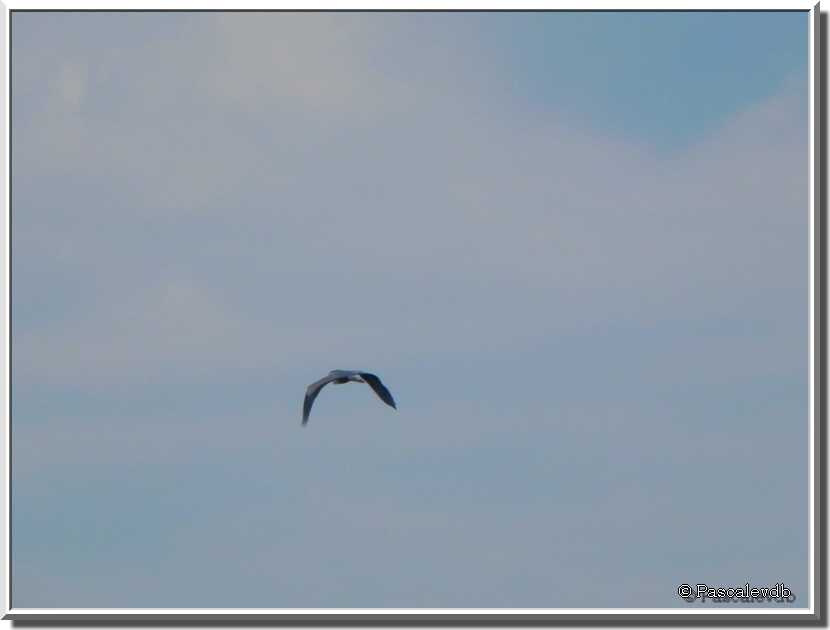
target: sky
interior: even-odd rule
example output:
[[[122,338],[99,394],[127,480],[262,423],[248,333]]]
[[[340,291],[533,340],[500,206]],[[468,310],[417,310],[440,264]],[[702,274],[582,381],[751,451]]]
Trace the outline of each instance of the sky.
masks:
[[[799,606],[808,606],[808,102],[807,13],[13,13],[12,18],[12,607],[677,607],[680,583],[722,586],[788,584]],[[304,387],[335,368],[375,371],[394,394],[399,410],[386,407],[363,385],[329,386],[317,398],[308,427],[300,426]]]

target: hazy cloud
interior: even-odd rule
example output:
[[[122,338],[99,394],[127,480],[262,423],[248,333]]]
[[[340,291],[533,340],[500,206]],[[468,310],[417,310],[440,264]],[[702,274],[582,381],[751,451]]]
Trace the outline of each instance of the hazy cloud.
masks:
[[[535,79],[490,62],[482,34],[460,17],[423,14],[244,14],[17,14],[14,22],[13,123],[15,606],[672,606],[679,580],[789,581],[804,593],[806,574],[807,158],[806,94],[800,69],[772,96],[734,115],[686,149],[667,153],[646,138],[617,137],[518,97],[514,84]],[[334,367],[365,367],[381,372],[401,404],[392,417],[359,387],[321,394],[309,429],[299,430],[299,404],[305,384]],[[718,537],[726,527],[747,535],[728,548]],[[732,478],[767,491],[728,489]]]

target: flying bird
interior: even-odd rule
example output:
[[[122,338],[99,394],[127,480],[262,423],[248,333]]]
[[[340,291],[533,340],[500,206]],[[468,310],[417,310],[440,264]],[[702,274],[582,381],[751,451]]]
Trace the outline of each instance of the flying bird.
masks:
[[[388,405],[396,409],[396,404],[391,394],[378,377],[372,373],[350,370],[331,370],[328,375],[308,386],[305,394],[302,425],[306,425],[314,401],[323,387],[329,383],[340,384],[352,382],[368,384],[381,400]]]

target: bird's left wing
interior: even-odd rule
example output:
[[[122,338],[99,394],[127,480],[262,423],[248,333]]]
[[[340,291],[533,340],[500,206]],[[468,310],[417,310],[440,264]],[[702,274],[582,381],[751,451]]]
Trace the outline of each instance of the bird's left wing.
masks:
[[[309,415],[314,401],[323,387],[337,378],[337,377],[330,374],[325,377],[309,385],[307,388],[304,400],[303,411],[303,417],[302,424],[305,425],[308,421]]]

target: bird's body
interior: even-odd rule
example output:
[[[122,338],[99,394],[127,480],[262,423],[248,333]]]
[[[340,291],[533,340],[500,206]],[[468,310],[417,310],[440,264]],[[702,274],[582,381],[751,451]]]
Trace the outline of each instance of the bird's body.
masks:
[[[329,381],[335,384],[344,384],[350,382],[358,382],[360,383],[365,382],[360,375],[360,373],[355,371],[337,370],[332,370],[326,378],[334,377],[334,381]]]
[[[342,384],[352,382],[368,384],[383,402],[396,409],[396,404],[391,394],[376,375],[367,372],[351,370],[331,370],[328,375],[308,386],[305,394],[302,425],[306,424],[314,401],[323,387],[329,383]]]

